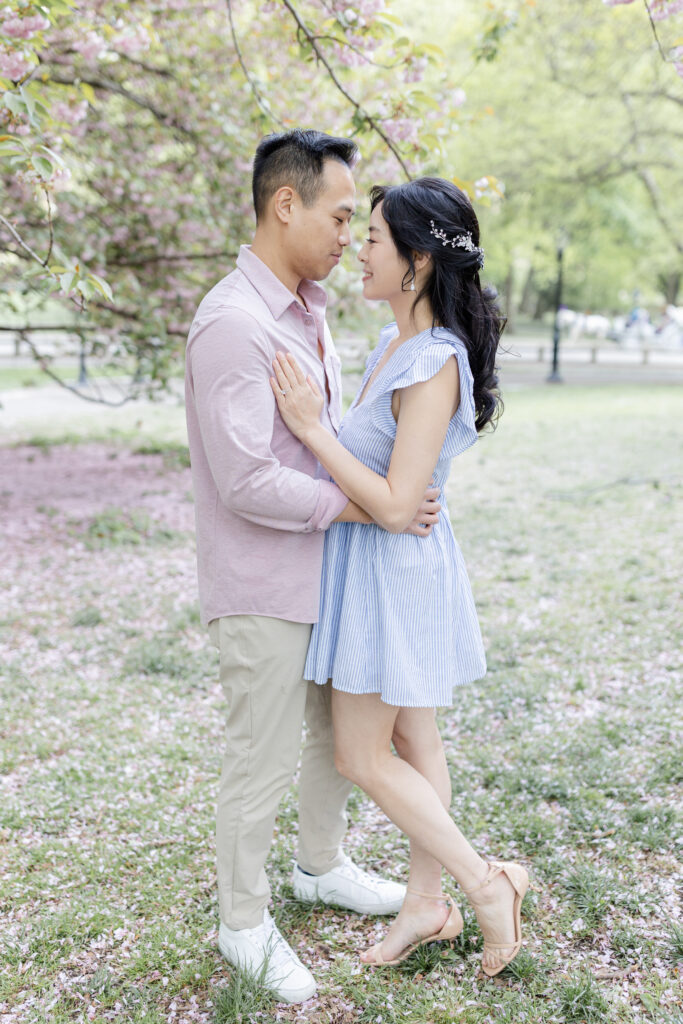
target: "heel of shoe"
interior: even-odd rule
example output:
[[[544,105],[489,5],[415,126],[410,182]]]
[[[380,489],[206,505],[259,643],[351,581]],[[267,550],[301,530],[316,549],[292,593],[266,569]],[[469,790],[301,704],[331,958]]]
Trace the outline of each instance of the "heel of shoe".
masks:
[[[484,951],[500,953],[499,962],[495,968],[487,968],[482,963],[482,969],[485,975],[490,978],[494,977],[513,961],[520,951],[522,944],[521,921],[521,906],[523,898],[529,888],[529,878],[527,870],[521,865],[514,862],[493,862],[488,863],[487,876],[476,886],[464,892],[469,896],[487,886],[493,879],[502,874],[507,878],[514,891],[514,895],[512,911],[514,924],[515,938],[513,942],[504,944],[484,942]]]
[[[451,908],[450,914],[437,938],[441,941],[446,941],[454,939],[460,935],[464,927],[464,921],[459,908],[455,902],[449,897]]]

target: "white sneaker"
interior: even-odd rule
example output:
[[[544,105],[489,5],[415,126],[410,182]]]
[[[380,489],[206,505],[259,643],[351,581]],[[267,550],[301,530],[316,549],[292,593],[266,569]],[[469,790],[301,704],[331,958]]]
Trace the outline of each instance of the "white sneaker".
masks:
[[[220,923],[218,945],[221,953],[232,965],[245,971],[275,995],[278,1000],[290,1003],[300,1003],[312,997],[316,991],[316,983],[310,971],[304,966],[276,927],[269,913],[266,909],[262,924],[254,928],[233,930]]]
[[[354,864],[349,857],[345,857],[342,864],[319,876],[306,875],[296,864],[292,878],[295,897],[303,902],[314,902],[318,899],[324,903],[341,907],[363,914],[396,914],[401,908],[405,895],[405,886],[368,873]]]

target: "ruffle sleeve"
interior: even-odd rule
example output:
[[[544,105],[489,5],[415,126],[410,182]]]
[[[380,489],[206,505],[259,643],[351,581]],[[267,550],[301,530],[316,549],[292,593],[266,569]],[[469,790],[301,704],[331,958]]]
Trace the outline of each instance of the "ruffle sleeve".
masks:
[[[387,378],[382,392],[389,395],[389,400],[374,403],[372,412],[376,425],[385,433],[395,437],[396,426],[391,409],[391,392],[427,380],[436,375],[450,357],[455,356],[458,364],[460,384],[460,403],[449,424],[439,460],[450,459],[470,448],[477,439],[473,390],[473,379],[465,344],[451,332],[440,331],[439,335],[427,332],[416,339],[417,343],[404,352]]]

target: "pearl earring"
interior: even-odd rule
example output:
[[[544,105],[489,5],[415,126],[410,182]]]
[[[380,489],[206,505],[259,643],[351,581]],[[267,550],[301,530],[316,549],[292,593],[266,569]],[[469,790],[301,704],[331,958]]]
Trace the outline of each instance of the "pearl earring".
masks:
[[[412,292],[416,291],[415,280],[415,276],[414,274],[411,280],[411,281],[409,290]]]

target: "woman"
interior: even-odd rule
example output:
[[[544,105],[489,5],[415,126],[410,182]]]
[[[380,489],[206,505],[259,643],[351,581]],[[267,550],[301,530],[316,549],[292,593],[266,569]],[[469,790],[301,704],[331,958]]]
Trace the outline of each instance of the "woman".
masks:
[[[326,535],[319,624],[314,627],[304,675],[322,685],[331,677],[337,770],[363,788],[410,839],[410,873],[405,903],[382,942],[360,955],[369,964],[397,964],[424,942],[454,938],[462,928],[462,916],[451,898],[440,891],[442,866],[456,879],[473,906],[485,939],[482,967],[488,976],[496,975],[518,954],[521,944],[520,907],[529,879],[522,865],[483,861],[450,817],[450,781],[434,709],[452,702],[452,688],[482,677],[486,667],[480,632],[465,566],[446,511],[424,539],[404,533],[432,476],[443,492],[452,458],[470,446],[500,408],[494,364],[502,321],[490,295],[481,290],[478,272],[483,263],[477,219],[466,195],[445,179],[424,178],[397,186],[372,189],[369,235],[360,252],[365,298],[388,300],[395,317],[370,357],[362,384],[335,440],[318,422],[323,400],[312,378],[305,378],[293,357],[278,353],[271,382],[285,424],[312,451],[349,498],[367,510],[378,525],[335,523]]]

